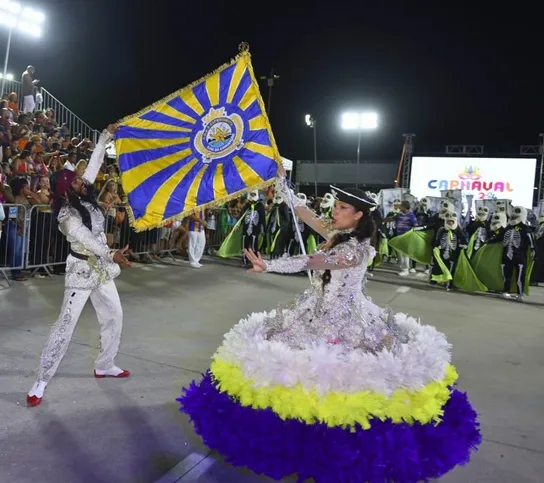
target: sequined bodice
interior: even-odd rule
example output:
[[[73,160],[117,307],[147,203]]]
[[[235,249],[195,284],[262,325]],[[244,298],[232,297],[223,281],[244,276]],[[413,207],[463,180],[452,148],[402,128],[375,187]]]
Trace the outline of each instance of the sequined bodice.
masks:
[[[357,349],[376,353],[384,348],[393,349],[406,338],[399,333],[390,310],[378,307],[363,293],[363,283],[368,265],[376,253],[368,240],[361,243],[353,239],[343,245],[320,253],[326,264],[330,264],[330,279],[327,283],[324,269],[314,269],[312,286],[290,303],[277,309],[274,317],[267,322],[269,339],[283,342],[294,348],[303,348],[309,345],[330,344],[339,345],[346,351]],[[338,265],[347,267],[338,269]]]

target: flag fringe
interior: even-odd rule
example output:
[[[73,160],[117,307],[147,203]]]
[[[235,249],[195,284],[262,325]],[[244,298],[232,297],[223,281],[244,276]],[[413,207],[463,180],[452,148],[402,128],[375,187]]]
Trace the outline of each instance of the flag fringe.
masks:
[[[252,85],[256,90],[257,94],[256,98],[260,108],[270,139],[271,144],[274,154],[274,158],[278,167],[278,174],[284,176],[283,161],[279,153],[278,147],[271,126],[267,112],[253,68],[248,44],[241,42],[239,49],[239,54],[229,61],[206,75],[184,87],[144,108],[134,114],[125,117],[118,121],[119,124],[123,123],[138,117],[177,97],[181,97],[182,94],[205,81],[211,77],[220,73],[224,70],[235,64],[244,58],[248,69]],[[137,233],[143,231],[162,227],[171,222],[183,219],[203,209],[222,205],[231,200],[240,196],[249,191],[263,189],[273,184],[277,180],[273,178],[270,180],[264,181],[256,185],[250,186],[218,200],[213,200],[204,204],[182,212],[158,223],[149,223],[144,221],[145,215],[136,221],[131,205],[126,206],[130,224]],[[123,173],[121,173],[121,184],[123,181]]]

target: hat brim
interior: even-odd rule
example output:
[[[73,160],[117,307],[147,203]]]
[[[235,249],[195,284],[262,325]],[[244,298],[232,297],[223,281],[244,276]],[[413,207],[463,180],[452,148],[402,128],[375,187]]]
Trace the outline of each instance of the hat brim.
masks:
[[[355,194],[339,188],[332,185],[330,185],[332,195],[336,200],[358,207],[373,207],[377,206],[377,202],[372,199],[364,194],[364,192],[359,189],[360,193]]]

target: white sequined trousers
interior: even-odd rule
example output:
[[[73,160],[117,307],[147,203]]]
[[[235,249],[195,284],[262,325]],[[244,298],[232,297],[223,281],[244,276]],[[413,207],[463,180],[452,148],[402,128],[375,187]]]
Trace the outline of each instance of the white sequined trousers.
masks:
[[[95,362],[95,369],[102,370],[112,369],[119,348],[122,329],[123,313],[118,293],[114,280],[110,281],[92,290],[66,289],[60,315],[51,330],[41,356],[37,380],[49,382],[56,372],[62,359],[66,353],[76,326],[82,311],[89,297],[96,312],[100,329],[100,348],[98,356]]]

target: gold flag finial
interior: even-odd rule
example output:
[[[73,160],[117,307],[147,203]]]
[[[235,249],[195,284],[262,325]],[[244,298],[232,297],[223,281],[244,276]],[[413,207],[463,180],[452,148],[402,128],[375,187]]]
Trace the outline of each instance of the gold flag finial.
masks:
[[[239,45],[239,51],[240,53],[245,52],[249,52],[249,43],[245,42],[241,42]]]

